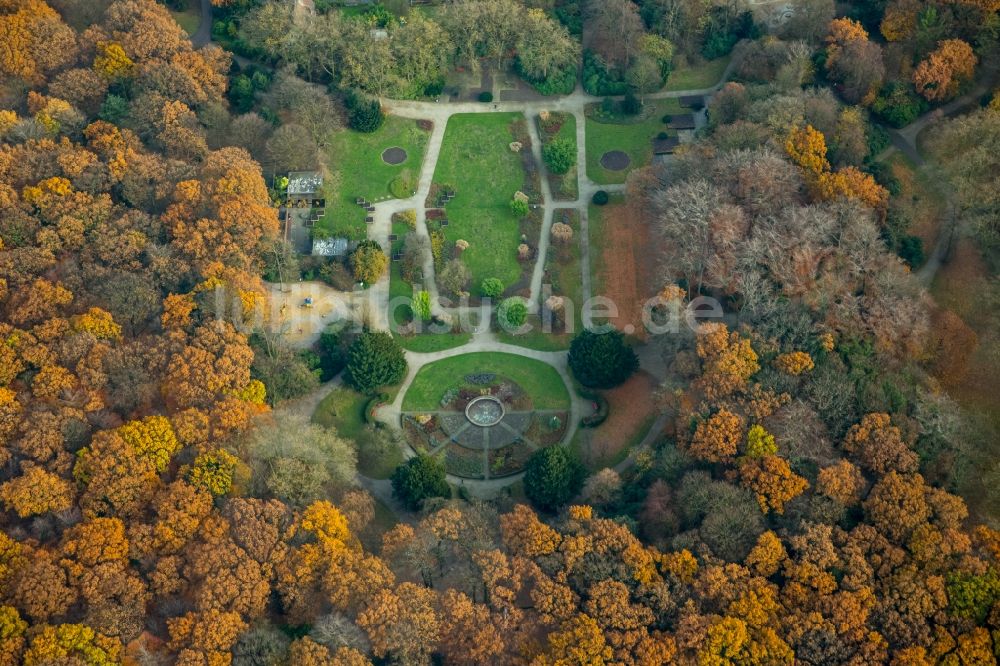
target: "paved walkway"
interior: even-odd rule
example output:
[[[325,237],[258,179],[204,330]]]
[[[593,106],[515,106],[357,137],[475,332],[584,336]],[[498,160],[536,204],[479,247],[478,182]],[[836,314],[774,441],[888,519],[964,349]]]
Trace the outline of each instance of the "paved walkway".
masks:
[[[198,49],[210,43],[211,39],[212,17],[212,7],[211,0],[201,0],[200,4],[201,10],[201,21],[197,30],[190,38],[193,48]]]

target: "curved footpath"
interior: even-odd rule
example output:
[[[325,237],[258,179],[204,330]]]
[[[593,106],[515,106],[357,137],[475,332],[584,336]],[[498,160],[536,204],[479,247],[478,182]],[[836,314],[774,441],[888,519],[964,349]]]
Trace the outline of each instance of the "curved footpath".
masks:
[[[212,7],[211,0],[201,0],[200,4],[201,12],[201,21],[197,30],[190,38],[193,48],[197,49],[209,44],[211,40],[212,18]]]
[[[452,349],[427,353],[405,352],[409,366],[407,374],[393,402],[380,408],[377,413],[378,420],[395,429],[399,429],[401,422],[401,407],[406,393],[417,374],[423,367],[438,361],[467,354],[482,352],[505,353],[533,359],[548,364],[558,372],[566,387],[570,400],[570,414],[562,444],[567,445],[576,433],[580,421],[589,409],[589,403],[576,393],[568,365],[568,351],[544,352],[499,342],[488,328],[464,345]],[[489,497],[523,477],[522,473],[495,479],[468,479],[448,474],[448,482],[463,486],[472,494],[479,497]],[[406,458],[414,457],[415,453],[408,446],[403,451]]]

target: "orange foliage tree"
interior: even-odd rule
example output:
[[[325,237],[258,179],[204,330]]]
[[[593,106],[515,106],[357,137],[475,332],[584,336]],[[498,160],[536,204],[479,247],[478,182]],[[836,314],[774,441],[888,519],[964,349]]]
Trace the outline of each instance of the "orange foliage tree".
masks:
[[[358,625],[365,630],[371,642],[373,653],[380,657],[390,656],[403,662],[418,663],[425,661],[440,639],[441,622],[436,609],[436,594],[431,590],[409,583],[401,583],[395,590],[383,589],[377,593],[370,604],[358,617]]]
[[[732,460],[737,454],[739,445],[743,438],[744,424],[742,419],[737,415],[725,409],[721,409],[706,420],[700,421],[697,425],[687,449],[690,454],[698,459],[710,462],[720,462]]]
[[[26,467],[22,475],[0,484],[0,502],[23,518],[50,512],[65,511],[71,507],[75,498],[75,489],[71,483],[59,476],[37,466],[24,464]]]
[[[841,197],[858,200],[884,215],[889,199],[889,192],[876,182],[873,177],[853,167],[847,167],[833,172],[827,157],[827,149],[824,135],[810,125],[793,129],[785,143],[786,152],[801,168],[816,197],[823,200],[829,200]]]
[[[177,652],[177,664],[185,666],[193,666],[205,664],[228,664],[231,658],[230,651],[246,624],[237,613],[210,610],[202,613],[190,612],[178,617],[167,619],[167,625],[170,638],[169,647]]]
[[[864,479],[860,472],[853,464],[846,460],[840,460],[835,464],[824,468],[819,471],[817,481],[817,492],[827,496],[844,505],[849,506],[859,501],[864,487]]]
[[[792,472],[787,462],[781,456],[769,455],[764,457],[746,460],[740,467],[740,476],[744,485],[756,494],[759,505],[765,514],[772,510],[778,514],[784,513],[784,505],[805,491],[808,485],[806,480]]]
[[[794,352],[784,353],[775,358],[774,363],[775,367],[787,374],[795,376],[811,371],[814,367],[814,363],[812,358],[808,353],[800,351],[792,351]]]
[[[698,330],[697,352],[703,363],[703,370],[699,385],[709,398],[716,399],[726,396],[745,386],[750,377],[759,370],[758,358],[751,345],[750,340],[742,337],[736,332],[730,332],[723,323],[710,323],[702,325]]]
[[[843,448],[855,457],[861,466],[878,474],[883,474],[891,470],[902,472],[912,472],[917,470],[918,458],[902,439],[902,433],[899,428],[891,424],[890,415],[883,413],[872,413],[864,416],[861,421],[850,428],[843,441]]]
[[[960,39],[949,39],[939,43],[938,48],[917,66],[913,73],[913,81],[918,92],[930,101],[941,101],[949,99],[956,95],[961,84],[972,77],[978,60],[969,44]]]

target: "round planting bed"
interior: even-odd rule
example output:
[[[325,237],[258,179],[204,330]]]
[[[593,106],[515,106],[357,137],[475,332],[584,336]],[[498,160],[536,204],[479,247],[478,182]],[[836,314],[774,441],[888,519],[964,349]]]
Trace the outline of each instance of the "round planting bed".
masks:
[[[600,163],[603,168],[612,171],[622,171],[626,169],[630,166],[631,160],[628,154],[622,151],[616,150],[607,152],[600,158]]]
[[[384,150],[381,156],[382,160],[387,164],[392,165],[397,165],[403,163],[407,158],[407,154],[405,150],[399,147],[391,147]]]
[[[414,451],[442,455],[449,473],[460,477],[477,479],[500,478],[521,472],[532,453],[540,448],[559,444],[564,440],[571,417],[570,395],[564,381],[554,367],[543,362],[517,355],[494,352],[480,352],[447,358],[422,367],[407,390],[402,403],[401,425],[407,442]]]

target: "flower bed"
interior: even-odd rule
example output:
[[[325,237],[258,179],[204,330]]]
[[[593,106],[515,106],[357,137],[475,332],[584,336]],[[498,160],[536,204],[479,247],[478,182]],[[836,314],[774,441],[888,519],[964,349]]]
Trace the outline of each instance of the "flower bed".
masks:
[[[541,446],[545,446],[555,444],[561,441],[566,431],[569,414],[565,412],[534,413],[531,424],[525,434],[525,438]],[[558,418],[558,424],[553,420]]]
[[[513,444],[502,449],[490,451],[489,456],[490,477],[494,478],[511,475],[522,471],[534,449],[521,439]]]
[[[445,463],[448,473],[467,478],[486,478],[482,468],[483,460],[483,454],[481,450],[474,450],[465,448],[451,442],[445,449]]]

